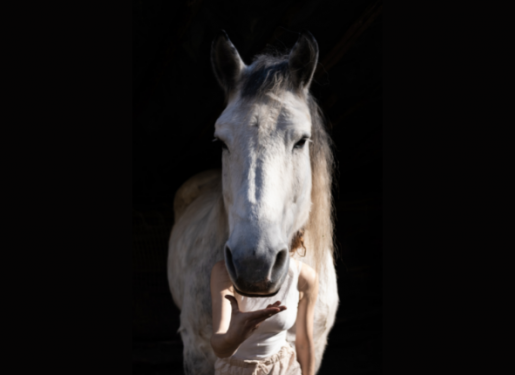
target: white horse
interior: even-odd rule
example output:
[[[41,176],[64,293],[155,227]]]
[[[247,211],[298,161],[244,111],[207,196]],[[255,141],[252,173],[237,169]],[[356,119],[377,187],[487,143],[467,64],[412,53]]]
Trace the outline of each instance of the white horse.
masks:
[[[319,108],[309,93],[309,88],[318,60],[318,46],[311,33],[303,32],[288,56],[260,55],[247,67],[224,31],[212,43],[211,57],[214,74],[225,92],[227,106],[216,122],[214,138],[222,144],[222,170],[212,170],[193,176],[180,187],[174,199],[175,221],[169,242],[168,269],[169,286],[175,303],[181,311],[179,331],[184,345],[184,369],[186,374],[205,375],[214,373],[215,355],[209,343],[212,331],[211,316],[210,275],[213,264],[223,259],[236,289],[242,294],[256,297],[273,295],[278,292],[288,270],[292,240],[303,230],[306,253],[294,257],[318,270],[320,283],[314,321],[314,340],[317,372],[320,366],[329,331],[333,326],[339,300],[333,256],[333,228],[331,191],[332,155]],[[295,326],[286,337],[291,344],[295,339]]]

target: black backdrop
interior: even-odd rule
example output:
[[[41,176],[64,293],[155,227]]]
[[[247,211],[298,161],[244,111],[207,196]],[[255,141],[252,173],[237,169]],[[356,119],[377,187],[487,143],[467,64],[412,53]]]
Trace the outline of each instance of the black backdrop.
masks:
[[[336,323],[330,336],[320,374],[331,374],[336,370],[349,374],[381,373],[382,301],[382,2],[361,0],[349,1],[234,1],[221,0],[169,2],[151,0],[133,2],[133,290],[133,374],[182,374],[182,344],[177,333],[179,312],[173,304],[166,280],[166,260],[167,242],[173,221],[172,205],[174,193],[187,178],[198,172],[221,165],[220,150],[211,142],[215,120],[223,109],[223,94],[217,85],[211,70],[209,56],[211,42],[220,28],[224,28],[247,64],[268,45],[288,49],[292,47],[300,30],[307,29],[316,37],[320,50],[320,59],[312,90],[328,120],[328,128],[335,145],[335,155],[338,165],[335,180],[337,267],[340,302]]]

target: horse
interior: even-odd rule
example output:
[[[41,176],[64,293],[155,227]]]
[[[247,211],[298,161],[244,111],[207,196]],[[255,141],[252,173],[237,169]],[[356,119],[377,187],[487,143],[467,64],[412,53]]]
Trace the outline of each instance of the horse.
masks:
[[[214,74],[225,95],[225,108],[215,123],[214,140],[222,146],[222,168],[203,172],[188,179],[177,191],[174,198],[174,222],[169,241],[167,271],[169,286],[174,302],[180,310],[180,334],[184,345],[183,360],[185,374],[206,375],[214,373],[215,355],[209,342],[212,332],[211,311],[210,274],[214,264],[223,259],[235,289],[243,295],[259,298],[276,294],[287,274],[292,244],[301,234],[303,249],[296,251],[293,257],[311,266],[319,274],[319,292],[314,315],[314,335],[316,371],[320,368],[328,334],[334,323],[339,301],[333,251],[333,208],[331,189],[334,164],[330,139],[325,129],[323,114],[309,91],[318,60],[318,44],[310,32],[304,30],[288,54],[266,53],[255,56],[251,65],[246,65],[223,29],[211,44],[211,63]],[[287,341],[295,348],[295,325],[287,333]]]

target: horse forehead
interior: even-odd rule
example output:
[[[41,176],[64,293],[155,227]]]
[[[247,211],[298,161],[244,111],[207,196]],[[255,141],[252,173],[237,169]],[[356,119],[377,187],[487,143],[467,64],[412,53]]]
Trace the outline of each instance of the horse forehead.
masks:
[[[259,126],[267,128],[292,128],[310,123],[310,114],[308,105],[304,100],[293,93],[289,91],[285,91],[279,94],[276,94],[272,92],[265,94],[261,100],[256,101],[254,108],[254,116],[259,117]]]
[[[230,103],[218,119],[216,125],[217,130],[221,130],[247,134],[249,129],[252,129],[259,132],[264,130],[268,132],[276,130],[281,131],[297,128],[304,131],[309,131],[311,124],[311,118],[308,105],[305,101],[290,92],[284,92],[280,96],[272,93],[267,94],[262,98],[251,101],[239,100]]]

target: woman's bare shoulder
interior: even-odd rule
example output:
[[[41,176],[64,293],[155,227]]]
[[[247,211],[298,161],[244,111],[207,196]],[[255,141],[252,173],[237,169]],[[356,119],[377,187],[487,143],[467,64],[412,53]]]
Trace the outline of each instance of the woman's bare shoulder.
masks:
[[[232,291],[232,282],[228,274],[225,264],[224,259],[214,264],[211,273],[211,284],[217,288],[215,289],[223,290],[227,290]]]
[[[299,261],[301,265],[301,269],[299,275],[298,283],[298,287],[299,291],[303,292],[307,292],[314,289],[314,288],[318,283],[318,279],[317,272],[313,268],[308,265],[304,263]]]

